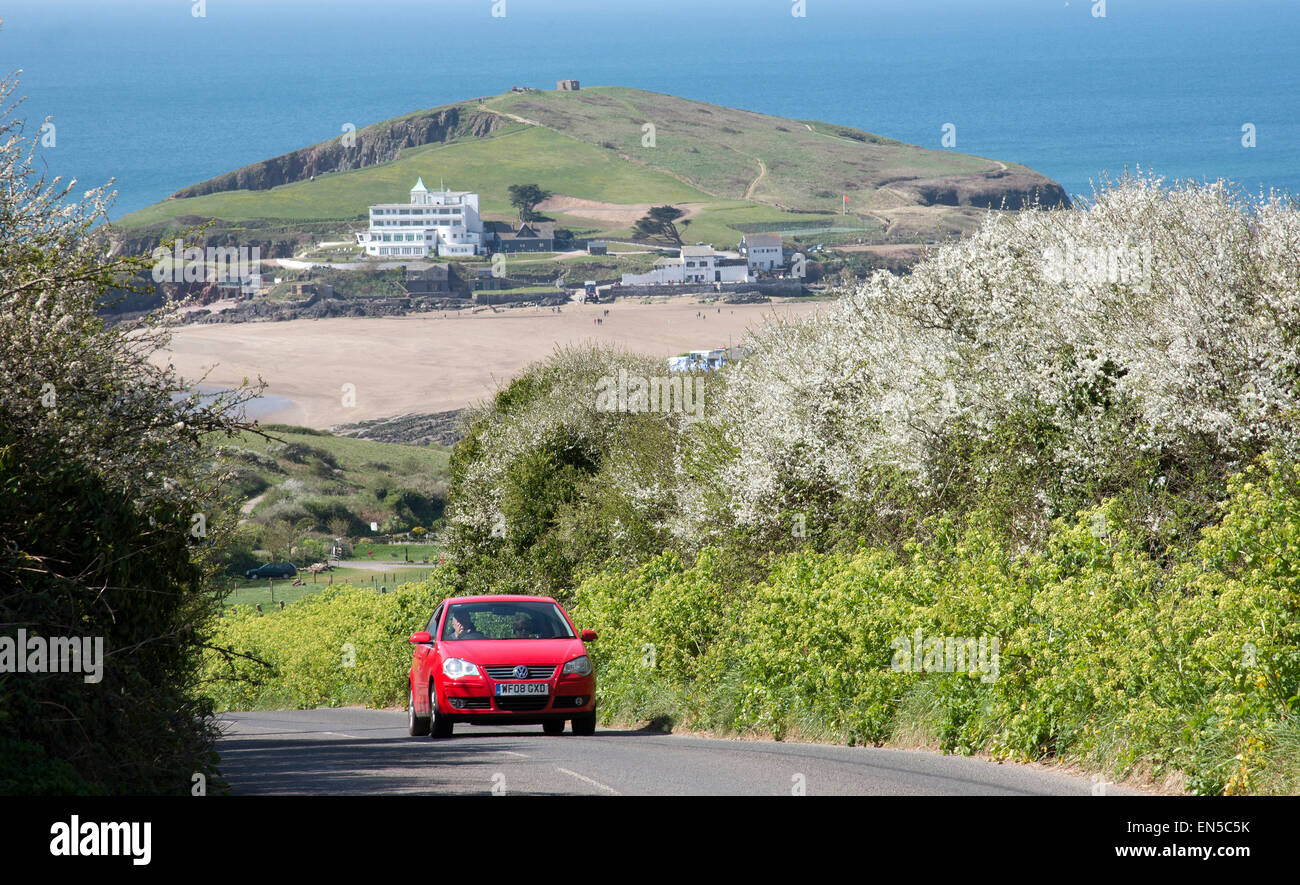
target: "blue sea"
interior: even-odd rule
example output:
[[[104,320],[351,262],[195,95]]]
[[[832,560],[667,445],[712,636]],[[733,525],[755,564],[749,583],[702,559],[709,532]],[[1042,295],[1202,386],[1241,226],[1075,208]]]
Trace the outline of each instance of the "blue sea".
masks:
[[[0,0],[0,70],[22,69],[23,115],[33,136],[47,115],[53,116],[55,144],[38,152],[50,172],[89,186],[116,179],[115,217],[157,201],[187,184],[339,134],[345,122],[359,126],[408,112],[524,85],[551,89],[558,78],[577,78],[585,85],[625,85],[783,116],[836,122],[937,149],[946,123],[956,126],[958,151],[1026,164],[1059,181],[1072,195],[1092,193],[1092,182],[1141,167],[1171,179],[1233,179],[1251,192],[1273,188],[1300,193],[1300,3],[1295,0],[1108,0],[1103,18],[1092,0],[500,0]],[[1254,126],[1256,147],[1242,146],[1244,125]]]

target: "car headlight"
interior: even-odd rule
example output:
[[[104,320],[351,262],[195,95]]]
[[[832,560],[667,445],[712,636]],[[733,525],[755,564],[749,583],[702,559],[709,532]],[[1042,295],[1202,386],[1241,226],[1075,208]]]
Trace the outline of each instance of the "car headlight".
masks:
[[[562,675],[571,675],[586,676],[591,674],[592,670],[592,666],[588,657],[584,655],[570,661],[564,665]]]
[[[445,661],[443,665],[443,672],[448,677],[454,679],[470,676],[480,675],[477,665],[462,659],[452,658]]]

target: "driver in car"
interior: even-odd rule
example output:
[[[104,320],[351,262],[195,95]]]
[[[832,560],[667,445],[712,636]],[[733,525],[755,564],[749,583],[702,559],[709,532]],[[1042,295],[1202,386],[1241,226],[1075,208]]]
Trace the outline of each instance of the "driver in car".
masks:
[[[453,612],[450,617],[450,624],[452,633],[451,640],[463,640],[484,639],[483,635],[474,629],[473,621],[469,615]]]

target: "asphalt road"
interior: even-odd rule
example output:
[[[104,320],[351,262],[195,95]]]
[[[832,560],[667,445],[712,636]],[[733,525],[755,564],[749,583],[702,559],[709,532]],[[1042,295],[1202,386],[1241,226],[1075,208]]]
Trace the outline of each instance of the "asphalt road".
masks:
[[[1093,795],[1095,785],[1087,778],[1026,766],[914,751],[763,741],[717,739],[599,728],[594,736],[544,736],[540,726],[486,727],[457,725],[451,740],[408,737],[405,712],[344,708],[315,710],[233,713],[222,716],[224,736],[218,743],[223,772],[234,794],[329,795],[419,794],[590,795],[800,795],[944,795]],[[1130,794],[1134,792],[1106,784],[1105,794]]]

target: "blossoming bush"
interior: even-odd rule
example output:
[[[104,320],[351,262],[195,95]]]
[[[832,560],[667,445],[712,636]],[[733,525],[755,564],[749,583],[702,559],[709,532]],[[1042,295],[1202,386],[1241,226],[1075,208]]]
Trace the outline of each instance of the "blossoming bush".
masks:
[[[481,414],[455,455],[458,587],[531,587],[570,596],[582,625],[597,629],[602,709],[608,718],[685,721],[708,728],[872,742],[921,738],[947,751],[1077,759],[1098,770],[1178,778],[1197,792],[1287,792],[1299,785],[1296,462],[1300,452],[1300,210],[1290,198],[1246,199],[1226,185],[1176,185],[1135,177],[1108,187],[1082,208],[991,215],[975,236],[937,249],[906,278],[877,273],[814,318],[772,322],[750,336],[745,360],[711,376],[703,422],[585,412],[580,395],[612,357],[600,351],[567,351],[528,372]],[[896,666],[895,643],[920,629],[923,637],[997,638],[1000,660],[995,673],[919,672]],[[489,516],[508,510],[504,538],[488,535]]]
[[[17,113],[16,80],[0,78],[0,632],[12,640],[21,630],[33,637],[97,640],[105,647],[101,680],[89,686],[76,672],[0,673],[0,793],[189,794],[193,773],[212,773],[216,729],[195,688],[206,623],[218,600],[210,581],[217,545],[238,519],[226,505],[222,469],[214,465],[203,435],[236,432],[248,426],[226,410],[250,400],[256,389],[230,390],[208,401],[154,358],[167,339],[166,314],[112,327],[100,317],[100,306],[145,269],[146,261],[107,254],[101,228],[112,197],[104,188],[76,191],[73,183],[47,178]]]
[[[603,379],[617,378],[621,371],[632,377],[664,379],[670,375],[663,362],[601,347],[561,349],[504,388],[489,404],[468,419],[468,433],[453,453],[449,520],[458,571],[465,591],[562,593],[583,563],[602,564],[614,558],[627,562],[662,548],[678,482],[678,467],[692,421],[681,411],[620,410],[599,399]],[[707,414],[711,398],[706,391],[695,403]]]
[[[1293,457],[1300,434],[1300,213],[1288,199],[1248,202],[1224,185],[1167,187],[1152,179],[1133,179],[1104,190],[1087,209],[992,214],[975,236],[937,249],[906,278],[879,273],[818,318],[767,326],[749,345],[756,354],[733,369],[712,422],[729,443],[730,458],[701,465],[699,489],[681,495],[691,520],[682,534],[701,543],[722,522],[776,526],[789,511],[803,511],[814,524],[838,521],[845,498],[872,497],[891,470],[939,511],[981,491],[999,477],[1023,476],[1010,526],[1022,535],[1040,534],[1051,519],[1124,492],[1138,522],[1158,534],[1177,520],[1193,528],[1223,491],[1223,480],[1267,448]],[[1113,271],[1131,256],[1139,257],[1124,274]],[[1085,259],[1056,267],[1060,254]],[[721,498],[730,506],[698,506]]]

